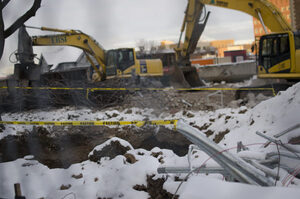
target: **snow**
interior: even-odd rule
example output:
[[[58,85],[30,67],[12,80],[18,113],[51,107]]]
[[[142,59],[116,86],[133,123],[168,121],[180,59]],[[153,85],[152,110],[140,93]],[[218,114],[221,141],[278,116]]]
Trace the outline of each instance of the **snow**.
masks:
[[[125,161],[125,157],[120,155],[111,160],[102,158],[99,164],[88,160],[78,164],[74,164],[67,169],[50,169],[34,160],[29,160],[24,158],[9,162],[0,164],[0,196],[6,198],[10,198],[14,197],[13,186],[14,183],[21,182],[23,194],[28,198],[62,198],[69,194],[68,198],[73,198],[74,194],[78,198],[95,198],[99,197],[116,198],[127,198],[138,199],[149,198],[148,193],[141,191],[137,191],[132,188],[136,185],[147,185],[146,176],[156,174],[156,178],[164,176],[158,175],[156,171],[158,167],[162,166],[158,161],[162,156],[165,162],[163,165],[187,166],[186,157],[179,157],[170,150],[164,150],[156,147],[150,151],[142,149],[132,149],[127,152],[136,156],[137,162],[132,164]],[[181,198],[223,198],[242,198],[249,199],[254,197],[275,199],[284,198],[298,198],[300,192],[300,188],[264,187],[260,187],[236,183],[224,182],[220,175],[208,176],[200,175],[192,175],[187,182],[183,184],[178,193]],[[164,188],[168,191],[174,193],[179,184],[171,177],[164,183]],[[155,159],[151,154],[154,152],[161,152],[163,153]],[[66,190],[60,190],[61,185],[72,186]],[[122,145],[129,146],[128,142],[118,139]],[[77,179],[71,176],[77,176],[82,174],[82,178]],[[112,138],[109,142],[117,139]]]
[[[256,186],[237,183],[227,182],[217,179],[210,178],[201,176],[190,178],[182,187],[179,192],[180,194],[180,199],[188,199],[192,198],[205,199],[209,198],[218,199],[234,199],[232,198],[241,199],[239,198],[248,199],[258,198],[261,199],[280,199],[285,198],[294,199],[299,198],[300,189],[291,188],[271,187],[258,187]],[[178,187],[178,183],[170,182],[165,182],[165,188],[171,192],[175,192],[174,187]]]
[[[155,175],[156,179],[167,175],[157,174],[157,167],[168,166],[188,167],[187,156],[179,157],[170,150],[161,149],[156,147],[149,151],[142,149],[135,149],[126,141],[115,137],[94,148],[99,150],[113,141],[118,141],[124,146],[130,148],[129,153],[134,155],[138,162],[131,164],[126,162],[126,158],[120,154],[113,159],[102,158],[99,163],[92,162],[88,160],[81,163],[74,164],[67,169],[50,169],[35,160],[33,156],[29,156],[13,161],[0,164],[0,197],[9,198],[14,197],[13,184],[20,181],[23,193],[28,198],[62,198],[68,194],[67,198],[95,198],[99,197],[116,198],[150,198],[149,194],[145,192],[134,190],[133,185],[147,185],[146,179],[147,175]],[[236,150],[237,142],[241,142],[250,150],[237,153],[241,157],[261,160],[265,159],[267,153],[277,151],[276,145],[272,144],[267,147],[263,147],[267,140],[255,134],[257,131],[271,137],[299,123],[300,103],[300,82],[286,91],[280,93],[275,97],[262,102],[253,108],[241,107],[235,109],[229,108],[220,109],[215,111],[187,111],[195,116],[188,116],[187,112],[181,111],[174,114],[164,113],[158,115],[151,109],[132,108],[118,111],[110,109],[103,110],[77,109],[70,107],[55,110],[31,111],[20,113],[7,113],[2,115],[2,120],[37,121],[65,121],[69,120],[80,121],[103,120],[113,121],[122,120],[129,120],[182,119],[193,126],[201,128],[203,133],[211,131],[209,139],[213,140],[219,134],[228,130],[227,134],[220,140],[219,145],[233,154],[237,154]],[[294,178],[283,169],[279,169],[280,179],[275,187],[261,187],[223,181],[222,175],[215,175],[193,174],[182,185],[178,191],[180,198],[228,198],[232,199],[243,198],[268,198],[272,199],[291,198],[299,198],[300,192],[300,180]],[[191,158],[193,167],[200,167],[205,161],[207,166],[217,166],[215,162],[202,151],[195,150]],[[9,135],[18,135],[31,131],[33,126],[6,126],[5,130],[0,134],[0,140]],[[174,181],[174,175],[169,175],[163,187],[173,194],[181,182]],[[300,167],[300,160],[282,157],[281,161],[283,165],[287,165],[297,171]],[[300,135],[297,129],[279,138],[284,144],[292,138]],[[60,190],[61,185],[72,185],[68,190]],[[163,152],[156,158],[152,156],[153,152]],[[82,178],[77,179],[71,176],[82,174]],[[184,179],[185,173],[178,176]],[[158,160],[163,157],[163,164]],[[272,170],[277,173],[277,167]],[[110,127],[114,129],[123,127]],[[284,150],[281,146],[280,150]]]
[[[14,161],[0,164],[0,188],[0,196],[5,198],[14,196],[13,187],[13,183],[21,182],[23,193],[25,195],[29,198],[38,198],[42,197],[51,198],[60,198],[69,193],[74,193],[77,198],[85,198],[108,197],[117,198],[122,195],[126,198],[149,198],[149,195],[145,192],[140,192],[133,189],[133,185],[146,185],[146,176],[149,175],[155,174],[159,164],[158,160],[151,155],[151,151],[143,150],[144,155],[138,155],[138,150],[130,150],[128,153],[134,154],[138,161],[134,164],[127,163],[124,156],[118,156],[111,160],[102,158],[99,164],[88,160],[81,163],[75,164],[67,169],[50,169],[34,160],[19,159]],[[60,190],[60,185],[72,185],[68,190]],[[72,175],[77,175],[82,174],[83,178],[75,179]],[[125,144],[124,147],[129,145],[126,141],[122,140],[120,144]],[[117,139],[116,138],[112,138],[110,142]]]

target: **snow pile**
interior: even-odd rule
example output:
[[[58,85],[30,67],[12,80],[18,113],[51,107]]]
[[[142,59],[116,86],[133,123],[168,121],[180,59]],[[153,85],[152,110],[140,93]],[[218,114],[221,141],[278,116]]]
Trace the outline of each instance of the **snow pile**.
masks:
[[[234,126],[231,130],[230,134],[227,134],[223,143],[227,143],[228,145],[236,143],[238,141],[242,141],[248,144],[265,141],[264,139],[260,137],[255,134],[257,131],[265,134],[269,136],[273,136],[299,123],[300,107],[300,82],[294,86],[290,88],[286,91],[280,93],[275,97],[265,101],[259,104],[252,109],[247,112],[244,117],[240,118],[238,125]],[[283,143],[287,143],[292,137],[300,136],[299,131],[295,130],[287,135],[280,138]]]
[[[120,155],[111,160],[108,158],[101,158],[98,163],[93,162],[88,160],[79,164],[75,164],[67,169],[50,169],[34,160],[23,159],[19,159],[15,161],[0,164],[0,197],[10,198],[14,197],[13,184],[19,182],[22,186],[23,194],[28,198],[38,198],[42,197],[51,198],[60,198],[72,192],[78,198],[96,198],[100,197],[105,198],[150,198],[146,192],[134,190],[133,187],[136,185],[147,185],[146,179],[147,175],[151,175],[156,174],[156,170],[160,164],[159,160],[152,155],[158,150],[157,148],[152,151],[148,151],[141,149],[130,149],[127,153],[133,154],[137,161],[133,164],[127,162],[125,156]],[[119,141],[124,147],[131,146],[127,141],[116,138],[113,138],[104,144],[97,147],[94,150],[102,148],[112,141]],[[171,151],[158,149],[163,153],[165,152],[173,158],[179,158]]]

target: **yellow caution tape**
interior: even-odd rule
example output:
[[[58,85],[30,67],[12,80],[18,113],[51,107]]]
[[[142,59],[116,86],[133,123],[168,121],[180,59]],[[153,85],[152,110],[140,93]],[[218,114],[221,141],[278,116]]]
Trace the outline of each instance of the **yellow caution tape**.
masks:
[[[38,90],[85,90],[87,93],[97,91],[140,91],[144,90],[157,91],[168,91],[172,90],[183,91],[240,91],[269,91],[267,90],[272,91],[274,96],[276,96],[276,92],[275,92],[274,88],[72,88],[54,87],[15,87],[13,88],[19,89]],[[0,87],[0,89],[8,89],[8,87]]]
[[[0,121],[0,124],[15,125],[37,125],[42,126],[40,125],[60,126],[117,126],[134,125],[138,127],[141,127],[145,125],[153,125],[158,126],[173,125],[176,129],[177,121],[179,120],[153,120],[151,121],[59,121],[9,121]]]

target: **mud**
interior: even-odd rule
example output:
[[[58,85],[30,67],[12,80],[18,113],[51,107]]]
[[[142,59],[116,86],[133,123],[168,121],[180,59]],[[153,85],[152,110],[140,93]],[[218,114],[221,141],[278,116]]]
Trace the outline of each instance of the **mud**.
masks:
[[[121,145],[119,141],[113,141],[108,145],[106,146],[102,149],[98,151],[99,150],[94,150],[92,154],[89,156],[89,160],[94,161],[92,162],[97,162],[103,157],[108,157],[111,159],[112,159],[119,155],[125,155],[125,154],[129,149],[130,151],[130,147],[125,147],[122,145]]]
[[[154,199],[171,199],[173,198],[173,194],[170,193],[163,189],[163,185],[165,181],[166,180],[162,178],[154,179],[154,175],[150,176],[147,176],[147,186],[143,185],[136,185],[132,188],[138,191],[144,191],[148,193],[151,197],[149,198]],[[177,194],[174,198],[177,199],[179,198]]]
[[[27,155],[34,155],[35,159],[50,168],[67,168],[72,164],[79,163],[88,159],[88,155],[93,149],[96,146],[103,143],[112,137],[118,137],[127,141],[135,148],[143,148],[147,150],[157,147],[164,149],[172,149],[177,155],[182,156],[187,153],[190,142],[180,134],[171,130],[164,128],[157,129],[150,127],[146,127],[139,129],[133,127],[129,127],[121,129],[117,129],[104,127],[70,127],[67,131],[65,128],[61,127],[54,128],[50,131],[42,127],[37,127],[31,132],[25,132],[18,136],[8,136],[1,140],[0,141],[0,162],[12,161],[19,158],[22,158]]]
[[[222,139],[223,141],[224,136],[230,132],[230,131],[231,130],[227,129],[224,131],[220,132],[214,137],[213,141],[218,144],[218,142],[219,144]]]

